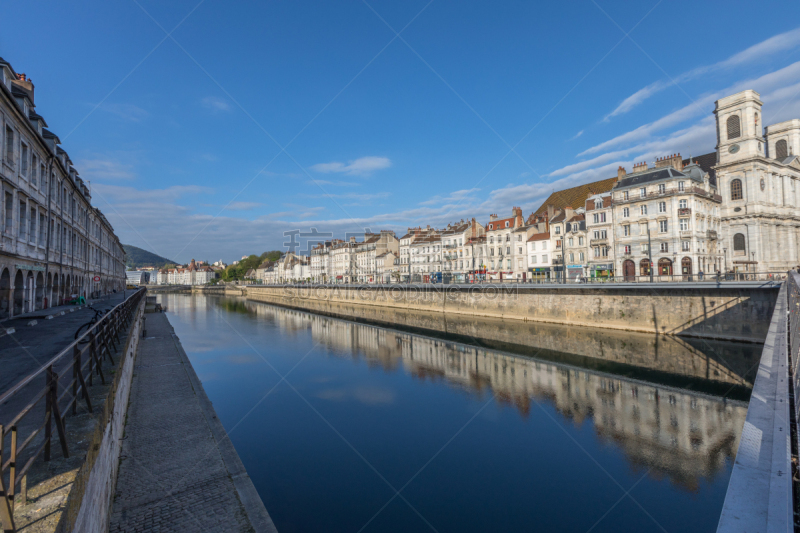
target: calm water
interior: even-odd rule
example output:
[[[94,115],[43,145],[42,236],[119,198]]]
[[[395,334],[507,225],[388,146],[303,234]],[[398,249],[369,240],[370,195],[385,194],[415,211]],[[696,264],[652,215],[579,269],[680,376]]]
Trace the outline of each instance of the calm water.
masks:
[[[647,380],[601,372],[570,354],[532,357],[331,318],[233,298],[173,294],[159,296],[169,309],[169,317],[279,532],[438,532],[539,531],[587,532],[652,531],[715,531],[746,412],[746,402],[722,398],[726,391],[745,391],[751,378],[732,371],[707,383],[712,395],[702,391],[708,368],[738,369],[757,359],[760,346],[728,348],[703,342],[688,347],[675,375],[642,369]],[[692,374],[691,390],[676,387],[680,373]],[[650,361],[651,354],[632,353],[627,360]],[[664,348],[655,358],[663,368]],[[626,354],[602,354],[607,358],[624,358]]]

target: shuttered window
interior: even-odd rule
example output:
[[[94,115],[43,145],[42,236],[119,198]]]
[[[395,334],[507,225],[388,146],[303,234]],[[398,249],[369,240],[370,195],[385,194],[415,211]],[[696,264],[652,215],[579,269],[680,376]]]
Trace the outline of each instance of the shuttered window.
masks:
[[[740,179],[735,179],[731,181],[731,200],[741,200],[743,197],[742,187],[742,183]]]
[[[728,139],[732,139],[737,138],[741,136],[741,129],[740,120],[738,115],[731,115],[727,120],[727,127]]]
[[[786,140],[779,140],[775,145],[775,157],[780,160],[785,159],[788,155],[788,146]]]

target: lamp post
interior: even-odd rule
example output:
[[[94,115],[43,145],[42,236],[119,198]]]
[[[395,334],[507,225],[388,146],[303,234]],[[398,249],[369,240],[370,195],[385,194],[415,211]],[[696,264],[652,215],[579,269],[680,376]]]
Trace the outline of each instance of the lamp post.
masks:
[[[650,282],[653,283],[653,268],[652,253],[651,238],[650,234],[649,221],[647,226],[648,246],[648,250],[649,272]]]
[[[723,248],[724,262],[724,269],[726,273],[727,271],[727,248]]]

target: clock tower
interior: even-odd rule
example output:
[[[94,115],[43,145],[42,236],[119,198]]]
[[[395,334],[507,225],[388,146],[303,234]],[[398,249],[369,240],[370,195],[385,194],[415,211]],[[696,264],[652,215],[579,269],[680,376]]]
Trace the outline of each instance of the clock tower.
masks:
[[[718,164],[724,164],[765,155],[765,141],[762,134],[761,111],[762,104],[759,93],[753,90],[746,90],[739,93],[717,100],[714,112],[716,116],[717,136],[717,154]]]

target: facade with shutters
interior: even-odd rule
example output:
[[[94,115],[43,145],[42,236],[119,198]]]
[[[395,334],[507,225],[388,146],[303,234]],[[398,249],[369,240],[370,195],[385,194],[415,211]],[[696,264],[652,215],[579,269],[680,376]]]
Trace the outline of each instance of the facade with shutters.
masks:
[[[800,160],[800,120],[795,119],[763,127],[761,121],[762,102],[758,93],[751,89],[717,100],[715,111],[717,126],[717,163],[715,168],[723,201],[721,210],[722,228],[722,244],[727,269],[743,272],[785,271],[800,264]]]
[[[9,63],[0,58],[0,320],[65,303],[75,296],[92,297],[123,289],[126,282],[123,248],[111,225],[100,210],[91,205],[91,191],[73,166],[67,152],[62,149],[58,137],[48,129],[44,118],[34,110],[34,84],[23,74],[17,74]]]

